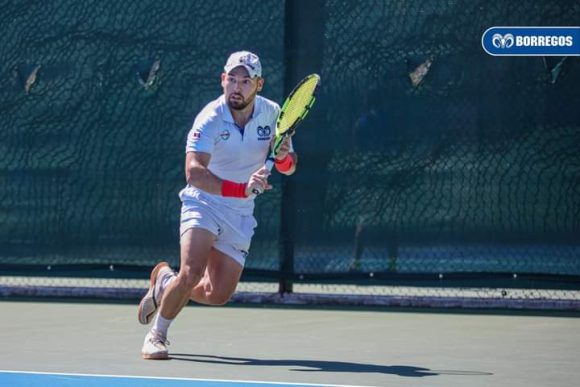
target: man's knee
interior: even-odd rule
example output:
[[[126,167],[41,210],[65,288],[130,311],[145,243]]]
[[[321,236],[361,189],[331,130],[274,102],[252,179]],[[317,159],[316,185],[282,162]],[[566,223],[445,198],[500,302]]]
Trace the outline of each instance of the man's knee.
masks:
[[[194,288],[200,281],[203,277],[204,273],[204,269],[200,268],[192,267],[187,267],[181,269],[176,279],[177,285],[185,289],[190,290]]]
[[[214,290],[209,293],[206,294],[207,300],[209,304],[217,306],[226,304],[230,299],[233,294],[233,292],[216,291]]]

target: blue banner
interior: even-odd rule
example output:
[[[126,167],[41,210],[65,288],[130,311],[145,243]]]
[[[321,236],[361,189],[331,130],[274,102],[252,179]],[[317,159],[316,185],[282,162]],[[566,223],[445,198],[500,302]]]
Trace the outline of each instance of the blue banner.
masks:
[[[485,31],[482,37],[482,45],[484,50],[489,54],[495,56],[580,56],[580,27],[506,27],[492,27]]]

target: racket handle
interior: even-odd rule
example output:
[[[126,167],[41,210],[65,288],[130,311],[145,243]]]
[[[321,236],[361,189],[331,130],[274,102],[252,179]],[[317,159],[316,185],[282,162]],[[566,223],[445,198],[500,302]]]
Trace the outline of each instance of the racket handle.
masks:
[[[270,157],[268,157],[265,163],[265,167],[270,171],[271,171],[275,163],[274,158]],[[253,194],[257,196],[258,195],[264,192],[263,191],[257,188],[254,188],[252,191]]]
[[[271,171],[273,167],[275,162],[274,158],[270,157],[266,160],[265,165],[265,167],[270,171]]]

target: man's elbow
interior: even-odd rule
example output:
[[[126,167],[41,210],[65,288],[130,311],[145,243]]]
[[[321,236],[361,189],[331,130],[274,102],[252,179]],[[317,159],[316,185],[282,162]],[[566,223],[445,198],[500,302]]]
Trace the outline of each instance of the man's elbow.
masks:
[[[187,166],[186,171],[186,182],[190,185],[195,186],[199,186],[199,182],[202,180],[205,168],[202,167],[196,163],[192,162]]]

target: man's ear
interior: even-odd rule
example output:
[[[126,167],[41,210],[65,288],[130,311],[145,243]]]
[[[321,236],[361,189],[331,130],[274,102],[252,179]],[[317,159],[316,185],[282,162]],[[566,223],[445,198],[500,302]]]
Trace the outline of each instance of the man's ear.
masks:
[[[265,82],[264,78],[259,78],[257,84],[257,91],[259,92],[261,91],[263,87]]]
[[[227,74],[226,73],[222,73],[221,76],[221,86],[224,87],[225,87],[225,82]]]

